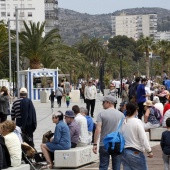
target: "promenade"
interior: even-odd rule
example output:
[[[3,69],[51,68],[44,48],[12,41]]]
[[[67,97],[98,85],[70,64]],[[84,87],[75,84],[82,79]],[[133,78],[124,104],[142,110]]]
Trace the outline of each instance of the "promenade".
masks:
[[[66,110],[71,109],[73,105],[77,105],[80,107],[87,107],[81,98],[80,101],[77,103],[72,103],[72,100],[68,109],[66,106],[66,104],[63,100],[60,108],[58,108],[57,102],[56,100],[54,106],[53,111],[51,108],[50,101],[47,103],[40,103],[40,101],[35,101],[33,102],[36,109],[37,115],[37,128],[34,134],[35,149],[38,151],[41,151],[40,146],[40,145],[42,141],[42,137],[45,132],[49,130],[54,131],[55,126],[56,125],[52,123],[52,112],[55,111],[61,110],[64,114]],[[150,144],[151,144],[154,156],[151,160],[151,158],[147,158],[149,170],[163,170],[163,166],[162,155],[161,149],[159,145],[160,142],[158,141],[150,142]],[[98,113],[103,109],[99,94],[96,100],[96,103],[94,115],[94,120],[95,122]],[[78,168],[80,170],[93,170],[98,169],[98,161],[95,163]],[[118,99],[118,103],[117,108],[119,107],[120,99]]]

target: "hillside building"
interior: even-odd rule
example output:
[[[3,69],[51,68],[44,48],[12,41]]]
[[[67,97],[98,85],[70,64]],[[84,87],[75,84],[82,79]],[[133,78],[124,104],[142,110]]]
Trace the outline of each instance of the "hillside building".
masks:
[[[58,28],[58,23],[59,25],[58,18],[58,0],[45,0],[45,19],[46,23],[45,32],[46,33],[53,29],[54,28]]]
[[[136,40],[138,40],[141,35],[153,37],[154,38],[157,32],[157,14],[150,14],[132,15],[128,15],[124,13],[119,14],[121,15],[113,15],[111,16],[112,26],[112,37],[119,35],[124,35],[130,38],[132,38]]]
[[[3,20],[6,25],[8,21],[8,19],[12,20],[10,23],[11,30],[16,28],[16,23],[15,18],[16,20],[15,13],[15,7],[22,8],[36,8],[33,10],[29,10],[19,9],[18,12],[18,19],[20,20],[18,26],[19,24],[19,31],[23,31],[24,29],[23,21],[27,21],[26,22],[29,26],[29,23],[30,21],[35,22],[39,22],[41,23],[45,21],[45,17],[44,8],[45,10],[44,0],[0,0],[0,20]]]
[[[157,32],[156,36],[155,37],[155,41],[164,40],[170,40],[170,31],[167,31],[163,32]]]

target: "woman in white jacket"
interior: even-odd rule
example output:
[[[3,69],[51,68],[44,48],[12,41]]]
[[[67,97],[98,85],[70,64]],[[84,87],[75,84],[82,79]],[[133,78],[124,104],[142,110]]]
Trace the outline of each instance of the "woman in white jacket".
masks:
[[[21,149],[21,143],[19,139],[15,133],[14,132],[14,131],[16,127],[15,122],[8,120],[7,120],[1,124],[1,130],[0,128],[1,133],[4,137],[5,141],[5,144],[9,152],[11,160],[11,166],[16,167],[20,165],[21,165],[22,152]]]
[[[125,145],[122,157],[123,170],[131,170],[135,169],[140,170],[148,170],[146,161],[144,153],[142,153],[146,151],[148,153],[148,157],[152,158],[153,156],[151,148],[148,140],[142,123],[141,120],[136,118],[137,114],[138,114],[137,110],[137,106],[134,103],[130,102],[126,105],[126,117],[122,125],[122,127],[121,132],[123,136],[125,141]]]

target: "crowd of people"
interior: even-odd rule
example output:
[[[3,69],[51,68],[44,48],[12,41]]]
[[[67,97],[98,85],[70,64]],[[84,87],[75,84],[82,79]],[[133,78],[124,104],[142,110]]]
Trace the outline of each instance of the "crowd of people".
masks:
[[[150,159],[154,156],[145,132],[152,128],[157,128],[162,126],[168,129],[162,134],[161,143],[163,154],[164,165],[168,170],[170,150],[169,147],[170,139],[170,135],[169,131],[170,127],[170,94],[165,85],[156,83],[149,79],[136,77],[134,82],[123,81],[123,87],[120,87],[120,84],[117,79],[110,82],[108,94],[101,98],[103,109],[97,116],[96,122],[94,122],[94,112],[97,93],[97,86],[95,81],[91,79],[87,82],[83,89],[80,89],[81,94],[87,107],[80,107],[77,105],[72,106],[72,109],[68,109],[64,113],[60,111],[55,111],[52,115],[52,123],[56,124],[53,136],[45,143],[41,143],[41,149],[47,163],[41,169],[53,169],[53,159],[55,150],[66,150],[77,147],[83,147],[93,144],[93,151],[96,155],[99,151],[99,169],[103,170],[107,170],[109,165],[110,156],[112,157],[112,168],[115,170],[120,170],[121,164],[123,165],[124,170],[135,169],[148,170],[146,159],[144,153],[146,151]],[[22,152],[21,148],[23,141],[27,142],[33,149],[34,146],[33,134],[37,127],[36,110],[31,100],[27,96],[27,89],[23,87],[20,90],[20,98],[13,102],[12,107],[10,112],[11,120],[7,120],[7,116],[9,113],[9,100],[10,96],[6,87],[2,87],[0,97],[0,168],[5,168],[11,166],[18,166],[21,164],[22,156]],[[104,147],[103,140],[106,135],[116,130],[119,123],[123,118],[123,123],[120,131],[125,141],[125,146],[122,154],[113,153],[110,155]],[[64,95],[67,108],[70,103],[70,98],[69,94],[71,89],[70,83],[66,80],[61,82],[56,90],[52,92],[49,98],[51,101],[51,106],[53,109],[55,97],[57,99],[58,107],[61,107],[61,100]],[[116,109],[117,102],[117,98],[121,99],[120,108]],[[166,78],[163,83],[166,84]],[[123,89],[121,94],[121,89]]]

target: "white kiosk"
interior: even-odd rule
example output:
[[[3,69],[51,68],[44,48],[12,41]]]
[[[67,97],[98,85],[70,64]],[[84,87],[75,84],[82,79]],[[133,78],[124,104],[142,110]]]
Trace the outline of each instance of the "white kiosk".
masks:
[[[48,95],[49,96],[53,90],[54,92],[58,86],[58,68],[56,69],[48,69],[44,68],[42,69],[31,69],[19,71],[19,79],[20,77],[19,85],[20,85],[19,89],[22,87],[26,87],[28,91],[28,98],[30,98],[32,100],[40,100],[40,93],[41,91],[45,91]]]

